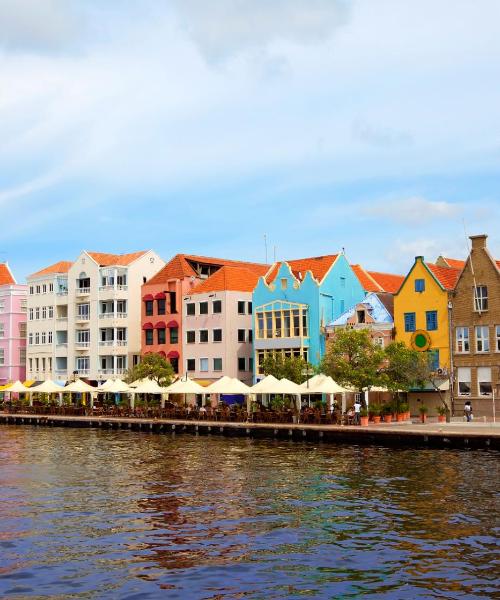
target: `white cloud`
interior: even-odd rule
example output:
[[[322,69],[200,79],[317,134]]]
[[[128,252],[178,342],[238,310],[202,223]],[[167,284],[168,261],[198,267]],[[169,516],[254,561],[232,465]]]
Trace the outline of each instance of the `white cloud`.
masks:
[[[459,204],[442,201],[433,201],[419,197],[411,197],[392,201],[378,200],[369,204],[366,209],[366,213],[373,217],[383,218],[402,223],[414,225],[420,225],[430,221],[435,221],[441,219],[455,218],[462,213],[462,208]]]
[[[315,44],[329,38],[338,28],[347,22],[349,15],[349,4],[343,0],[173,0],[182,24],[207,59],[217,61],[246,50],[265,47],[276,41],[285,41],[300,44]]]

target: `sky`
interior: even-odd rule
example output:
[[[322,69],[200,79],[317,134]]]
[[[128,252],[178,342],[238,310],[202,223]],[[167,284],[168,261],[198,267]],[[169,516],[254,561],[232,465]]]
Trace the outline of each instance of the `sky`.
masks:
[[[487,233],[490,252],[500,258],[500,2],[494,0],[187,0],[0,0],[0,261],[8,261],[18,280],[58,260],[74,260],[82,249],[118,253],[154,248],[166,261],[177,252],[265,262],[265,235],[268,261],[336,253],[344,248],[348,259],[369,269],[405,274],[418,254],[432,261],[440,254],[462,258],[467,255],[467,235]]]

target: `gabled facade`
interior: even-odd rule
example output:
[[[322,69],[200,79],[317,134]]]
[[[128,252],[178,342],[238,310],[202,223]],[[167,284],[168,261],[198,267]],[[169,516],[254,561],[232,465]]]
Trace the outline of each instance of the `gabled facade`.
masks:
[[[265,275],[268,270],[267,266],[254,265],[245,267],[223,266],[206,280],[195,287],[189,296],[185,296],[183,305],[185,334],[182,341],[184,361],[184,369],[191,377],[215,380],[224,375],[238,379],[250,385],[253,381],[253,341],[252,318],[252,294],[260,276]]]
[[[420,351],[431,353],[434,371],[450,372],[450,355],[449,302],[454,288],[460,274],[460,269],[441,266],[431,263],[427,263],[422,256],[418,256],[400,288],[394,297],[394,308],[395,340],[404,342],[408,346]]]
[[[343,254],[337,254],[275,263],[266,276],[260,278],[253,295],[254,317],[254,363],[256,367],[256,379],[262,378],[259,367],[267,353],[279,351],[286,356],[300,356],[315,366],[319,363],[325,352],[326,324],[334,320],[350,306],[362,300],[365,295],[363,288]]]
[[[184,303],[189,303],[191,294],[197,286],[215,274],[224,266],[254,269],[254,268],[267,269],[265,265],[196,255],[178,254],[171,259],[166,265],[142,286],[142,305],[141,322],[142,332],[141,351],[143,355],[150,352],[157,353],[167,358],[171,363],[176,373],[184,373],[187,368],[187,364],[184,355],[185,328],[184,324],[185,316]]]
[[[369,292],[362,301],[357,303],[351,307],[336,319],[327,324],[326,330],[328,339],[334,337],[336,331],[347,328],[360,329],[368,329],[375,343],[384,348],[393,341],[394,319],[393,313],[394,301],[392,294],[386,293],[379,293]]]
[[[456,286],[452,301],[454,388],[454,397],[460,411],[465,401],[471,400],[475,416],[492,416],[492,399],[495,392],[498,417],[500,409],[500,260],[495,260],[487,250],[487,235],[471,236],[472,248]]]
[[[26,332],[27,310],[27,285],[18,285],[7,263],[0,263],[0,385],[17,380],[25,381],[26,375]]]

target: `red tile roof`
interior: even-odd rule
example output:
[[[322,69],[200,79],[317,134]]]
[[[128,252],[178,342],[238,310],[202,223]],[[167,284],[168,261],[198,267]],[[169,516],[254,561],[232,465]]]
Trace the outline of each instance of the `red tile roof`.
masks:
[[[426,265],[436,278],[446,290],[453,290],[455,287],[459,277],[461,273],[461,269],[457,268],[445,267],[439,266],[433,263],[425,263]]]
[[[252,292],[255,288],[260,277],[265,275],[268,270],[267,266],[256,265],[253,267],[244,267],[224,266],[194,288],[190,293],[193,294],[198,294],[210,292],[224,291],[226,290],[231,291]]]
[[[367,292],[386,292],[395,294],[399,289],[404,280],[404,276],[399,275],[373,271],[367,271],[360,265],[351,265],[352,268],[363,288]]]
[[[500,269],[500,260],[497,260],[495,261],[498,268]]]
[[[463,260],[450,258],[446,257],[441,257],[446,264],[450,267],[458,269],[463,269],[466,261]]]
[[[293,274],[297,279],[302,280],[305,278],[307,271],[310,271],[312,275],[317,281],[321,283],[327,273],[338,257],[338,253],[334,255],[330,255],[283,261],[274,263],[274,264],[266,276],[266,282],[271,283],[274,281],[282,264],[287,263],[290,267]]]
[[[29,276],[30,278],[42,276],[42,275],[67,273],[72,265],[73,263],[69,261],[60,261],[53,264]]]
[[[173,279],[181,279],[192,276],[197,277],[197,274],[191,265],[189,261],[220,267],[224,266],[247,267],[251,269],[255,266],[265,268],[266,273],[269,266],[255,263],[201,256],[181,254],[177,254],[158,272],[152,278],[148,280],[147,284],[161,284]]]
[[[87,254],[96,262],[101,266],[126,266],[130,264],[136,260],[144,255],[148,251],[141,251],[132,253],[124,254],[113,254],[105,253],[89,252],[88,250]]]
[[[16,282],[7,264],[8,263],[0,263],[0,286],[7,285],[12,285],[16,284]]]

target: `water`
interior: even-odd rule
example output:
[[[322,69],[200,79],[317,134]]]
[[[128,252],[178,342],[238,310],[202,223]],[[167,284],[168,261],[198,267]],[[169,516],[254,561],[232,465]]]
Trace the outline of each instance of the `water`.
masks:
[[[381,447],[334,446],[212,437],[156,435],[132,432],[0,426],[0,597],[10,598],[180,598],[184,599],[271,598],[491,598],[499,595],[498,453],[474,451],[388,449]]]

